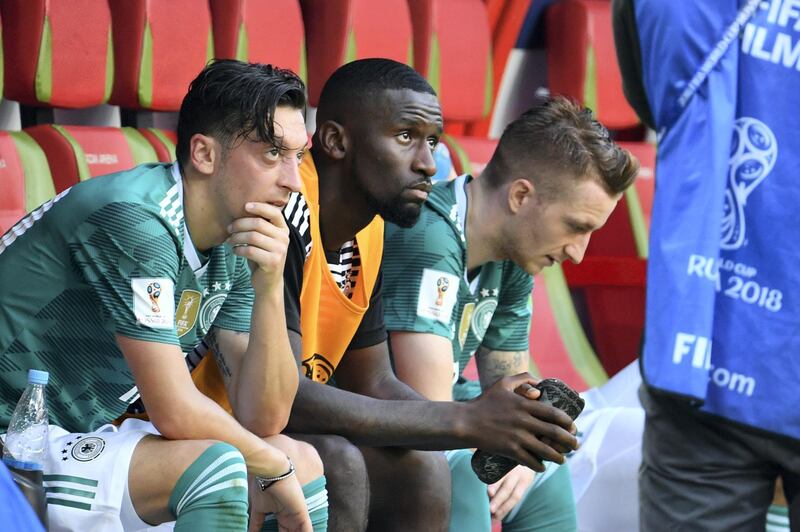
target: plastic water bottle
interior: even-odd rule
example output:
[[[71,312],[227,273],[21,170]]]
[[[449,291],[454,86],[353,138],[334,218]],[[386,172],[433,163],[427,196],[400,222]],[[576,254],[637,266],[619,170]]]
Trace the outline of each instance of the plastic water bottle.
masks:
[[[49,372],[30,369],[28,375],[28,384],[19,401],[12,415],[2,448],[3,461],[10,471],[15,482],[47,530],[48,522],[46,510],[46,496],[43,484],[43,471],[47,458],[48,430],[48,412],[46,402],[45,387],[49,378]]]
[[[49,372],[30,369],[28,373],[28,384],[19,401],[13,413],[5,438],[3,453],[3,460],[7,466],[20,470],[40,470],[44,468],[47,457],[48,427],[49,422],[46,402],[45,387],[49,378]]]

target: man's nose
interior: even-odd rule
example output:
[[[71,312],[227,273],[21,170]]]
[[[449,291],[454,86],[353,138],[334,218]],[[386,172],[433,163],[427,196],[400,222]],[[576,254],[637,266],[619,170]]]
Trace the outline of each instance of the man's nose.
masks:
[[[567,245],[565,249],[565,253],[570,261],[576,264],[580,264],[584,257],[590,238],[590,234],[585,234],[578,237],[572,242]]]

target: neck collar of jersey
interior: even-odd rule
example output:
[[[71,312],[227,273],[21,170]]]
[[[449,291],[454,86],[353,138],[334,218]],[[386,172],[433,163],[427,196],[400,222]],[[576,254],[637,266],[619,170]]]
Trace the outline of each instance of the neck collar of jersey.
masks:
[[[205,273],[208,263],[207,261],[203,262],[191,238],[186,218],[184,214],[183,225],[184,249],[184,256],[198,279],[202,277]],[[180,201],[185,213],[184,197],[182,181],[182,177],[178,163],[174,162],[171,167],[171,174],[177,185]]]

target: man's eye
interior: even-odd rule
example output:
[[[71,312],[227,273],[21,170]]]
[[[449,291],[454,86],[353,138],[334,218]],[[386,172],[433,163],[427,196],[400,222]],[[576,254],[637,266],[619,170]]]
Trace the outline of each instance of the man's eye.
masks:
[[[306,151],[304,150],[299,152],[298,152],[297,156],[298,162],[302,162],[303,159],[306,153]]]
[[[439,139],[434,137],[430,137],[429,139],[428,137],[428,143],[431,150],[434,150],[437,146],[439,142]]]
[[[277,148],[272,148],[266,152],[265,156],[268,160],[273,161],[277,161],[279,158],[281,154],[280,150]]]
[[[399,138],[401,142],[406,143],[410,142],[412,138],[410,133],[408,131],[404,131],[399,134],[398,137]]]

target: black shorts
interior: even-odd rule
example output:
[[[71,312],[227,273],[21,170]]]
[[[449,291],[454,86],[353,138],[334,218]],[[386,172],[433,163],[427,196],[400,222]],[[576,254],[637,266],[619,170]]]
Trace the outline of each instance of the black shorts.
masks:
[[[642,532],[681,531],[761,531],[765,530],[766,514],[773,497],[776,478],[782,476],[793,523],[792,531],[800,529],[800,442],[759,432],[698,411],[679,400],[650,392],[642,385],[640,396],[646,415],[639,482],[640,500],[640,523]],[[792,411],[797,405],[780,405]]]

